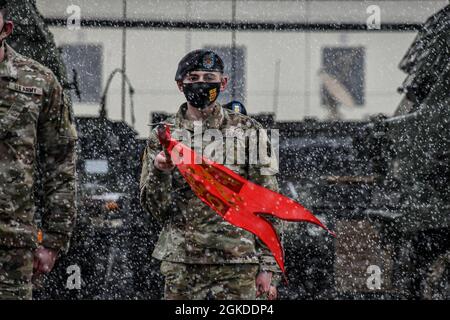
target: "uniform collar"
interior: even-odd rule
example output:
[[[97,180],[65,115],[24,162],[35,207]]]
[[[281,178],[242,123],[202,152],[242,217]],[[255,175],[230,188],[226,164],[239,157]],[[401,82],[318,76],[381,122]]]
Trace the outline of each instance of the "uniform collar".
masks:
[[[224,121],[224,112],[222,106],[218,103],[216,103],[212,113],[207,118],[202,120],[202,131],[209,129],[219,129],[222,125]],[[184,128],[193,132],[194,128],[194,121],[186,118],[187,103],[183,103],[180,107],[177,113],[176,118],[176,126],[180,128]]]
[[[7,78],[16,80],[18,79],[16,66],[14,65],[14,61],[17,55],[18,55],[9,45],[5,43],[5,58],[0,64],[0,78]]]

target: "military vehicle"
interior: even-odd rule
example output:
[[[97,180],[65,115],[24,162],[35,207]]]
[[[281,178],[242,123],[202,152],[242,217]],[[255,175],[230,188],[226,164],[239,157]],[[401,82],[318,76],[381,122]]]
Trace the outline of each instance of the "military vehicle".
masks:
[[[450,33],[450,5],[428,19],[399,65],[408,75],[399,91],[405,95],[394,117],[376,116],[365,122],[322,122],[307,120],[300,123],[280,123],[275,125],[280,129],[280,168],[283,192],[303,203],[326,222],[337,234],[336,239],[332,239],[319,229],[308,225],[288,225],[285,240],[287,267],[293,280],[282,291],[282,297],[290,299],[307,298],[343,298],[436,299],[449,299],[450,245],[450,66],[450,44],[448,40]]]

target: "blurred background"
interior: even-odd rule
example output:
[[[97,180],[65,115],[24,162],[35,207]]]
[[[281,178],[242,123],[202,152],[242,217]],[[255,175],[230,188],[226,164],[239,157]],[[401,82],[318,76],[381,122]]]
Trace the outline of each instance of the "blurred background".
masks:
[[[279,192],[303,204],[338,235],[336,239],[308,224],[286,223],[282,235],[290,283],[279,286],[280,299],[450,299],[450,59],[450,6],[448,1],[337,1],[151,0],[92,0],[88,1],[44,0],[6,0],[16,29],[8,41],[13,48],[51,68],[72,98],[79,136],[77,155],[78,218],[69,252],[58,260],[55,270],[35,288],[35,299],[161,299],[163,284],[158,262],[150,257],[161,227],[152,216],[144,212],[139,203],[139,184],[142,154],[150,128],[149,123],[160,121],[178,109],[184,98],[175,85],[174,77],[178,62],[187,52],[199,48],[213,48],[223,57],[230,80],[228,90],[218,98],[223,103],[238,99],[249,112],[267,128],[279,130]],[[68,267],[81,267],[81,289],[67,288]],[[38,210],[41,196],[37,187]]]
[[[75,114],[80,115],[97,114],[102,91],[111,72],[117,68],[124,68],[134,89],[135,127],[141,137],[148,136],[151,112],[175,112],[184,99],[175,86],[174,75],[179,61],[188,51],[211,46],[223,56],[232,80],[228,92],[220,97],[227,102],[232,97],[243,102],[250,114],[273,113],[278,121],[302,120],[308,117],[322,119],[365,120],[370,115],[381,113],[392,116],[402,97],[396,91],[404,79],[404,73],[396,67],[416,35],[416,30],[427,18],[447,5],[449,1],[439,0],[415,1],[325,1],[267,0],[245,1],[221,0],[107,0],[36,0],[37,7],[49,24],[57,45],[61,47],[69,76],[76,70],[82,99],[73,98]],[[132,121],[129,106],[129,89],[124,90],[126,97],[122,102],[122,81],[118,75],[111,83],[107,98],[108,115],[111,119]],[[378,10],[381,29],[367,30],[366,25]],[[230,25],[234,21],[239,30],[231,30]],[[77,16],[84,22],[77,28]],[[126,31],[120,27],[129,22]],[[231,54],[233,49],[236,53],[234,60]]]

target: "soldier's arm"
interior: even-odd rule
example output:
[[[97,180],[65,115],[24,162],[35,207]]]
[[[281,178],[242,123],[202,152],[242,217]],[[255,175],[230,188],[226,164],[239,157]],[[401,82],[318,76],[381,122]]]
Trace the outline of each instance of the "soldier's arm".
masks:
[[[259,160],[257,164],[249,166],[249,170],[248,174],[249,180],[268,189],[278,192],[279,190],[276,175],[278,168],[278,164],[272,149],[270,156],[267,154]],[[271,252],[263,242],[258,238],[256,238],[256,249],[260,264],[260,271],[270,271],[279,274],[280,270]],[[258,131],[259,138],[258,141],[258,148],[264,144],[267,145],[268,150],[272,148],[265,130],[260,130],[264,128],[257,122],[255,126]],[[281,240],[282,234],[282,222],[278,219],[272,217],[266,216],[264,218],[268,220],[274,227]]]
[[[143,155],[142,164],[142,169],[140,181],[140,198],[141,204],[146,211],[150,213],[161,223],[163,222],[166,217],[171,199],[171,193],[172,189],[171,182],[172,177],[171,172],[164,172],[154,167],[154,159],[162,150],[161,146],[156,135],[155,130],[152,130],[145,150]]]
[[[40,113],[38,124],[38,129],[39,165],[41,166],[44,209],[42,220],[43,237],[42,244],[45,248],[67,251],[70,237],[73,227],[76,214],[75,165],[75,145],[77,137],[70,101],[64,94],[61,86],[53,75],[50,79],[49,91],[44,97],[43,108]]]

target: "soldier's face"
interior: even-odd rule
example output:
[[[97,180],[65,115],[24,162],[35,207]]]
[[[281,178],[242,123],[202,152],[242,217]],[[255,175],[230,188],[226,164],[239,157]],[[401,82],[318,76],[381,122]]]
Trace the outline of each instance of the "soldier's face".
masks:
[[[223,74],[219,72],[199,71],[192,71],[184,77],[183,81],[178,81],[177,84],[180,92],[183,92],[183,83],[193,83],[200,82],[215,83],[220,82],[220,90],[221,92],[225,90],[227,86],[228,81],[228,77]]]

